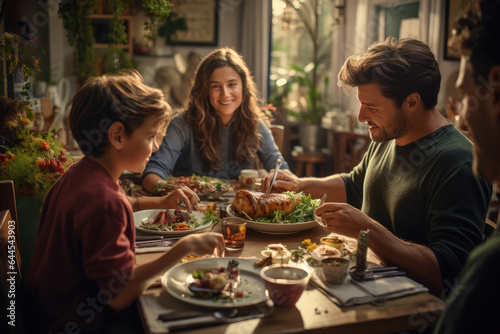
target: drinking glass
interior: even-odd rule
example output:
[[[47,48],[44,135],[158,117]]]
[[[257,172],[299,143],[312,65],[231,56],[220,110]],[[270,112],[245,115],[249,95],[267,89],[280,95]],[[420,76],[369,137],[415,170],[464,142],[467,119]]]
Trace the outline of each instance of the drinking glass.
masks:
[[[246,232],[246,221],[242,219],[235,217],[227,217],[221,220],[222,232],[224,239],[226,250],[239,250],[244,247]]]

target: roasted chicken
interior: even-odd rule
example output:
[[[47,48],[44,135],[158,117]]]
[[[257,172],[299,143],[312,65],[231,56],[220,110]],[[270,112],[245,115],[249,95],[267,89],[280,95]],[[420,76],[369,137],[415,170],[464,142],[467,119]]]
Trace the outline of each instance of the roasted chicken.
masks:
[[[241,216],[247,216],[251,218],[262,217],[270,217],[274,211],[283,211],[287,214],[291,213],[294,209],[297,203],[301,201],[300,196],[296,196],[292,199],[291,195],[274,193],[268,194],[260,192],[252,192],[242,189],[235,192],[235,198],[232,203],[232,207],[233,211]]]

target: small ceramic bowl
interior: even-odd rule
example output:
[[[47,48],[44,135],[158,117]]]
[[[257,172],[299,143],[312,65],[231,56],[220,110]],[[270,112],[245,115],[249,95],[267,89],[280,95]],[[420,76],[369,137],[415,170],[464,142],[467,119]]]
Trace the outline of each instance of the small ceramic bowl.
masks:
[[[331,246],[337,249],[342,253],[344,248],[344,242],[342,239],[335,237],[323,237],[320,239],[321,243],[322,243],[326,245]]]
[[[266,288],[268,291],[270,297],[276,305],[290,306],[294,306],[302,294],[309,281],[311,274],[310,272],[302,268],[286,265],[275,264],[270,266],[265,267],[261,270],[260,275],[265,281]]]
[[[347,276],[348,272],[349,262],[347,259],[336,257],[332,257],[321,260],[322,265],[319,269],[320,278],[326,283],[331,284],[342,284],[345,280]]]

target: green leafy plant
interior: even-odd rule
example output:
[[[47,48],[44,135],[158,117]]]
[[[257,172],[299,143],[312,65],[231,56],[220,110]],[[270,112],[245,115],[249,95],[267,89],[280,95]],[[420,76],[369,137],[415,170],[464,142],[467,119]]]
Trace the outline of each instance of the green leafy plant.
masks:
[[[322,0],[306,0],[299,2],[291,0],[282,0],[286,5],[294,10],[299,18],[302,25],[301,26],[309,37],[312,47],[311,61],[303,67],[296,65],[291,67],[298,74],[291,79],[287,85],[294,82],[298,82],[300,86],[309,88],[306,94],[307,108],[302,112],[294,112],[289,110],[289,114],[297,117],[303,121],[314,124],[320,124],[322,119],[326,112],[326,108],[324,104],[323,98],[326,94],[329,79],[326,75],[323,79],[324,89],[324,94],[320,93],[319,88],[321,81],[319,72],[323,69],[321,67],[329,56],[331,48],[331,29],[325,31],[320,23],[322,15]],[[283,93],[284,94],[291,90],[287,87]]]
[[[322,93],[319,91],[318,86],[313,83],[309,74],[305,69],[295,65],[292,65],[292,69],[296,71],[299,75],[294,78],[299,84],[299,86],[308,88],[306,94],[307,108],[307,112],[300,113],[289,110],[288,113],[303,121],[315,124],[319,124],[324,115],[325,115],[326,109],[323,103]],[[329,80],[329,76],[324,76],[323,83],[323,96],[326,96],[328,90]]]
[[[145,29],[147,32],[145,36],[148,39],[152,41],[154,46],[156,40],[158,23],[161,22],[166,22],[168,18],[171,13],[173,5],[169,1],[165,0],[144,0],[142,3],[143,7],[148,11],[148,20],[144,24]]]
[[[21,93],[25,101],[30,101],[30,96],[29,92],[31,88],[31,84],[30,79],[34,72],[35,71],[40,71],[38,64],[41,56],[44,54],[44,49],[39,45],[35,39],[25,41],[18,35],[7,33],[3,33],[0,37],[0,59],[9,62],[8,67],[9,73],[13,73],[18,67],[21,70],[24,82]],[[35,106],[38,101],[34,101]]]
[[[116,47],[119,45],[123,45],[128,43],[128,36],[122,15],[129,5],[129,1],[123,0],[109,0],[108,2],[113,11],[113,17],[109,22],[109,35],[108,35],[110,46],[106,49],[105,68],[105,73],[116,73],[127,68],[133,68],[133,62],[123,48]]]
[[[89,15],[94,12],[97,7],[95,0],[79,0],[77,1],[62,1],[59,5],[58,13],[63,21],[63,25],[66,31],[69,44],[75,47],[76,57],[76,73],[79,79],[83,82],[89,78],[97,74],[94,62],[95,58],[95,53],[93,49],[95,42],[93,30]]]

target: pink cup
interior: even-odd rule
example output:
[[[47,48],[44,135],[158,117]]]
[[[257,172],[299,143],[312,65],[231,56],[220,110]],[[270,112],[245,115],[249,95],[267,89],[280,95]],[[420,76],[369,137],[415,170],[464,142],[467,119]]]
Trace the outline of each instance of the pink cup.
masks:
[[[286,265],[277,264],[269,266],[263,268],[260,273],[261,277],[265,280],[265,284],[271,298],[276,305],[290,306],[294,306],[302,294],[307,285],[311,275],[311,273],[302,268]]]

